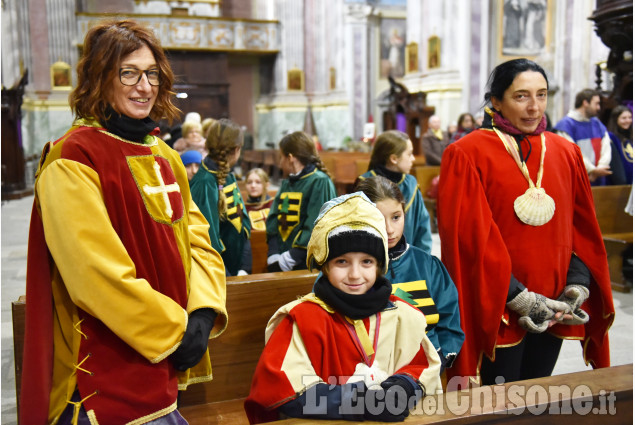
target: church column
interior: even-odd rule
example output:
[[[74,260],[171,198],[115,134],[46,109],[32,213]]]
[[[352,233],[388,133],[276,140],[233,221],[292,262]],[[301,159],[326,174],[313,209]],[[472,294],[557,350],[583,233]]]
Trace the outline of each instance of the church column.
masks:
[[[427,92],[426,104],[435,107],[435,112],[441,119],[443,128],[456,119],[460,113],[469,109],[469,81],[471,40],[469,15],[470,3],[460,0],[407,0],[407,44],[414,42],[418,44],[418,71],[407,73],[402,82],[410,92]],[[436,67],[429,67],[429,39],[434,36],[439,38],[439,55]]]
[[[74,39],[77,31],[75,21],[75,4],[74,0],[47,0],[47,24],[49,28],[49,40],[50,58],[51,64],[58,61],[62,61],[72,65],[76,64],[78,59],[78,53],[75,47],[76,43],[83,41]]]
[[[257,131],[255,135],[257,148],[276,147],[284,132],[301,130],[304,122],[307,104],[306,92],[302,90],[289,90],[288,71],[296,68],[306,73],[305,54],[305,1],[297,1],[275,0],[275,14],[273,18],[279,20],[282,24],[280,28],[280,49],[273,66],[273,83],[269,93],[264,93],[256,105],[256,125]],[[266,13],[267,9],[260,5],[260,13]]]
[[[364,125],[367,121],[369,114],[369,104],[372,98],[369,87],[371,79],[370,63],[375,63],[376,55],[370,49],[370,38],[371,16],[373,12],[373,7],[366,4],[348,4],[345,19],[346,43],[346,55],[348,59],[345,79],[348,97],[351,101],[349,116],[352,126],[352,136],[355,141],[362,138]]]
[[[49,33],[47,14],[46,0],[28,0],[29,9],[28,18],[28,23],[30,31],[31,51],[32,55],[29,67],[29,88],[40,98],[46,98],[50,91],[50,74]]]

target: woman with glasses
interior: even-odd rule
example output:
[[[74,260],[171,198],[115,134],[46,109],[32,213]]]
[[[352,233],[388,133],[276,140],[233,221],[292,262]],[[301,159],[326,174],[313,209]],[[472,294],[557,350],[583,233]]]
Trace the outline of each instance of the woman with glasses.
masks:
[[[208,339],[221,333],[226,325],[224,264],[210,244],[207,222],[192,201],[186,171],[178,154],[158,138],[157,119],[174,119],[180,111],[171,103],[173,73],[154,33],[131,20],[104,22],[87,31],[78,68],[78,84],[68,99],[76,119],[64,137],[45,146],[35,182],[35,199],[31,221],[27,270],[27,313],[20,418],[22,424],[120,423],[187,424],[176,410],[178,389],[185,389],[188,383],[211,380]]]

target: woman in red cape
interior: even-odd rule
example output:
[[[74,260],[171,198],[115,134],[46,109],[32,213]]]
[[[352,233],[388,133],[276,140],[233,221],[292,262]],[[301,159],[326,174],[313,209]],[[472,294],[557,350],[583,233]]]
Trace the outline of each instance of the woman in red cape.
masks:
[[[548,82],[545,72],[539,65],[526,59],[517,59],[501,64],[492,72],[485,100],[489,103],[483,127],[449,146],[445,151],[441,165],[438,214],[443,261],[457,286],[465,342],[451,373],[458,376],[470,377],[483,384],[493,384],[498,376],[513,381],[551,375],[564,338],[581,340],[585,362],[597,367],[609,367],[608,329],[614,319],[614,312],[606,254],[595,214],[590,186],[579,149],[576,145],[550,132],[545,132]]]

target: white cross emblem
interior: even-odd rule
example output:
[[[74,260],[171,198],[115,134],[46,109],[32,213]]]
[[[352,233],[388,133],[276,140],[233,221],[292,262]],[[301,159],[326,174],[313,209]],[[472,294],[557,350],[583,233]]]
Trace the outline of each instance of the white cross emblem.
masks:
[[[172,217],[173,211],[169,200],[168,193],[171,192],[180,192],[180,187],[176,182],[169,185],[165,185],[165,184],[160,171],[160,165],[156,162],[154,162],[153,167],[156,175],[159,181],[159,186],[155,186],[153,187],[147,184],[143,188],[144,192],[148,195],[161,194],[165,203],[166,207],[165,212],[168,217]]]

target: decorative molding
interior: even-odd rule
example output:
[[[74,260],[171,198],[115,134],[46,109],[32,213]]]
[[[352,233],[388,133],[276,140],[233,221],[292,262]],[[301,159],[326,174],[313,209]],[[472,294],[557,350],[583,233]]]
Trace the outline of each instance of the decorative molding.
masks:
[[[111,17],[132,18],[151,27],[159,39],[164,49],[193,50],[234,52],[264,54],[274,54],[279,52],[280,48],[279,34],[280,30],[280,21],[274,21],[239,19],[187,16],[145,15],[128,14],[124,16],[118,15],[110,15]],[[104,19],[104,14],[95,14],[77,13],[77,41],[80,46],[86,32],[91,27]]]

